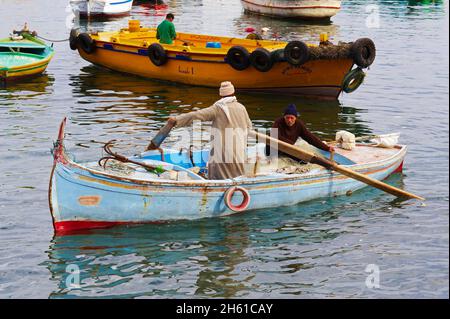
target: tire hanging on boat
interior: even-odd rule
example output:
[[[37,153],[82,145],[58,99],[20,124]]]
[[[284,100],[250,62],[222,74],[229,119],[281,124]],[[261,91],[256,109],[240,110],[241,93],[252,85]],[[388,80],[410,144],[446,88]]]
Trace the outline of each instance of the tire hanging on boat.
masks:
[[[152,43],[148,48],[148,55],[152,63],[157,66],[161,66],[165,64],[167,62],[168,58],[167,54],[163,47],[160,44],[156,43]]]
[[[346,93],[350,93],[356,90],[363,82],[366,75],[364,71],[359,67],[357,67],[345,75],[342,86],[342,90]]]
[[[79,33],[77,29],[71,29],[69,39],[69,45],[71,50],[76,50],[77,48],[77,41],[78,33]]]
[[[284,56],[284,49],[278,49],[271,52],[271,56],[274,63],[277,62],[287,61],[286,60]]]
[[[234,46],[229,49],[227,53],[226,58],[227,63],[231,65],[234,69],[241,71],[244,70],[249,67],[250,63],[250,55],[246,48],[245,48],[241,46]]]
[[[362,38],[357,40],[352,44],[351,48],[351,52],[354,61],[356,65],[362,68],[366,68],[370,66],[374,62],[376,54],[376,48],[374,43],[371,39],[367,38]]]
[[[78,35],[77,40],[77,44],[85,53],[90,54],[94,53],[96,49],[96,45],[94,40],[91,38],[89,34],[85,33],[82,33]]]
[[[240,212],[245,211],[250,203],[250,199],[251,199],[249,192],[244,188],[239,186],[232,186],[225,192],[224,196],[224,200],[227,207],[231,210],[235,212]],[[238,205],[236,205],[232,204],[232,198],[235,192],[241,192],[243,196],[243,201]]]
[[[288,43],[284,49],[284,56],[288,63],[292,65],[301,65],[308,61],[309,57],[309,49],[307,45],[303,42],[301,41],[292,41]]]
[[[274,62],[272,57],[271,52],[266,49],[262,48],[256,48],[250,55],[250,61],[252,66],[256,69],[261,72],[265,72],[269,71],[272,67]]]

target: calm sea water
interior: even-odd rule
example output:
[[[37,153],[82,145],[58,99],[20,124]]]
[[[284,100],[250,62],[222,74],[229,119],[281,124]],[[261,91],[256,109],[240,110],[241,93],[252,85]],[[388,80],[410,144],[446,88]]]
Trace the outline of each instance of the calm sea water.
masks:
[[[146,297],[153,298],[199,298],[208,297],[279,298],[449,298],[449,128],[448,1],[343,1],[343,9],[328,23],[317,24],[273,19],[244,14],[239,0],[167,0],[169,9],[157,10],[145,5],[134,5],[132,15],[144,24],[155,26],[169,10],[175,13],[177,31],[245,37],[245,27],[270,27],[269,36],[317,41],[321,32],[329,33],[332,41],[351,41],[361,37],[371,37],[377,45],[377,57],[363,85],[354,93],[341,96],[338,102],[319,102],[295,97],[240,94],[239,99],[247,108],[255,126],[269,126],[288,103],[297,103],[303,120],[323,139],[333,139],[336,130],[345,129],[357,134],[401,132],[401,142],[410,146],[402,176],[395,175],[387,182],[428,198],[425,203],[398,200],[377,190],[367,188],[351,196],[318,200],[285,208],[256,211],[224,218],[93,231],[91,234],[54,237],[47,199],[48,182],[52,161],[50,151],[60,121],[65,115],[69,118],[67,147],[79,159],[98,159],[101,153],[98,142],[115,138],[120,140],[123,151],[132,154],[143,148],[169,115],[209,106],[217,97],[217,90],[158,83],[97,68],[82,60],[65,42],[55,43],[56,54],[44,77],[0,90],[0,298]],[[26,22],[44,38],[67,39],[68,1],[0,0],[0,35],[5,36]],[[128,17],[104,22],[83,22],[82,29],[114,30],[127,25]],[[81,272],[80,289],[68,289],[66,285],[70,265],[77,265]],[[380,270],[380,287],[370,289],[365,285],[372,264]]]

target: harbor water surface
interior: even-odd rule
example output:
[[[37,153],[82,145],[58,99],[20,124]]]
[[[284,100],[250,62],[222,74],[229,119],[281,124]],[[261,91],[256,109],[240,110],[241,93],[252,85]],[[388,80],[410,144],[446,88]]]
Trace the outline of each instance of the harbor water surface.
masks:
[[[167,1],[168,9],[158,9],[136,2],[130,17],[140,20],[143,25],[156,26],[168,12],[174,12],[177,31],[244,37],[246,28],[270,28],[266,37],[318,42],[320,33],[328,33],[333,42],[369,37],[377,44],[377,56],[363,84],[355,93],[341,95],[338,101],[316,101],[297,97],[255,94],[238,94],[256,127],[268,127],[288,103],[296,103],[307,126],[324,140],[332,140],[336,131],[347,130],[357,135],[401,132],[400,142],[409,146],[403,173],[392,176],[386,182],[425,197],[427,201],[401,200],[369,187],[348,196],[321,199],[288,207],[247,212],[230,217],[115,228],[68,236],[54,236],[47,195],[52,159],[50,151],[61,119],[68,116],[67,150],[78,160],[98,160],[102,154],[101,143],[116,138],[122,153],[131,155],[142,151],[170,114],[178,114],[208,106],[217,99],[217,90],[157,82],[98,68],[81,59],[76,51],[71,51],[67,42],[54,42],[55,55],[44,76],[0,89],[0,298],[146,297],[151,298],[442,298],[449,298],[449,128],[448,1],[343,1],[342,9],[328,24],[272,19],[244,13],[239,0]],[[3,37],[26,23],[41,36],[54,40],[67,39],[70,31],[70,11],[67,1],[0,0],[0,32]],[[127,26],[129,17],[105,21],[80,21],[81,28],[91,30],[115,30]],[[74,269],[80,269],[79,288],[66,286]],[[369,279],[379,269],[379,285]]]

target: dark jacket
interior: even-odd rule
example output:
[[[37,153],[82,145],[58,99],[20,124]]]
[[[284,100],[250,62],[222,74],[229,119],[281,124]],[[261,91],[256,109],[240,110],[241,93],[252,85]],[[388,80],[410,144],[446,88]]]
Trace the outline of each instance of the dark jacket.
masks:
[[[305,124],[299,119],[297,119],[294,125],[290,127],[285,123],[284,116],[275,120],[273,124],[272,129],[278,129],[278,139],[284,142],[288,143],[292,145],[296,143],[297,139],[300,137],[307,142],[312,145],[316,147],[325,151],[329,151],[329,146],[327,145],[314,135],[307,129]],[[266,149],[266,154],[269,154],[269,146]],[[271,131],[271,136],[274,137],[274,131]],[[280,154],[284,154],[281,151]]]

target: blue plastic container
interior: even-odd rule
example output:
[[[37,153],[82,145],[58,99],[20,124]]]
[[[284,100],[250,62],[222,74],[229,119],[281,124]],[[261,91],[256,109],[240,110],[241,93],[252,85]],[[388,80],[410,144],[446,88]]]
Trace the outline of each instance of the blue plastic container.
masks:
[[[206,45],[207,48],[221,48],[221,43],[219,42],[207,42]]]

